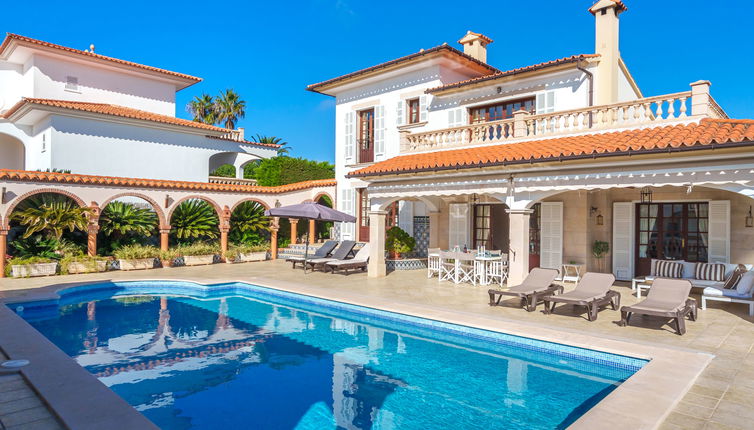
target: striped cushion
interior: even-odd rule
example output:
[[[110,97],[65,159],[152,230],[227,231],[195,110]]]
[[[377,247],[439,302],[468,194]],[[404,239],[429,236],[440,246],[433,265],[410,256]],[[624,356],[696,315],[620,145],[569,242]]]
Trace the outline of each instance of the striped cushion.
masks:
[[[681,262],[672,261],[664,260],[658,260],[655,265],[655,276],[659,277],[668,278],[681,278],[683,273],[683,266]]]
[[[739,264],[729,277],[725,280],[725,284],[723,286],[724,289],[732,289],[736,287],[742,275],[748,271],[745,265]]]
[[[725,281],[725,265],[717,263],[697,263],[695,271],[695,279],[702,280],[721,281]]]

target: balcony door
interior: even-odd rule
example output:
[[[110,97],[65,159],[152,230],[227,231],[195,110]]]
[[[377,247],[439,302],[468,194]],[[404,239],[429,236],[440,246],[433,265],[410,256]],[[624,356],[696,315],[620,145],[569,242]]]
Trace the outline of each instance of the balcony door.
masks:
[[[636,232],[636,275],[646,275],[650,273],[652,259],[676,260],[683,260],[693,262],[708,262],[709,204],[705,202],[673,202],[669,203],[637,203]]]
[[[374,138],[375,112],[373,108],[357,112],[359,116],[358,138],[359,158],[358,162],[363,163],[374,162]]]

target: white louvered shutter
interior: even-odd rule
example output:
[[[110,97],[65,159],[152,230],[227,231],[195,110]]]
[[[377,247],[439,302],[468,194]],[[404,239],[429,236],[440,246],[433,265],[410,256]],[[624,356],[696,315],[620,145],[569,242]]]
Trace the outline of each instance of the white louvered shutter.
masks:
[[[612,246],[612,267],[615,278],[619,280],[631,280],[634,275],[634,213],[635,207],[634,203],[628,202],[615,202],[613,205],[613,223]]]
[[[345,115],[344,125],[345,129],[344,137],[345,136],[344,142],[345,146],[344,150],[345,156],[345,160],[347,164],[352,164],[354,161],[354,157],[356,144],[355,127],[355,112],[347,112]]]
[[[549,268],[562,270],[563,244],[563,202],[543,202],[541,205],[541,228],[540,232],[541,244],[540,256],[541,254],[540,266],[544,268]]]
[[[405,231],[411,236],[414,237],[413,225],[414,209],[412,201],[399,201],[399,216],[398,223],[400,228]]]
[[[424,122],[427,121],[427,108],[428,110],[427,101],[427,97],[426,95],[422,95],[419,99],[420,117],[420,122]]]
[[[397,103],[396,110],[396,125],[399,126],[404,125],[405,120],[404,109],[405,101],[400,99]]]
[[[453,203],[449,205],[449,246],[451,250],[456,246],[462,248],[469,245],[468,235],[469,231],[468,225],[469,221],[469,208],[467,203]]]
[[[384,105],[379,105],[375,107],[374,129],[375,143],[374,141],[375,158],[376,162],[385,158],[385,109]]]
[[[457,127],[465,125],[464,117],[463,112],[463,108],[459,108],[453,109],[448,110],[448,127],[450,128]]]
[[[708,262],[730,263],[730,201],[709,201],[708,222]]]
[[[343,212],[355,216],[355,189],[341,189],[340,210]],[[355,240],[355,223],[345,223],[341,223],[341,240]]]

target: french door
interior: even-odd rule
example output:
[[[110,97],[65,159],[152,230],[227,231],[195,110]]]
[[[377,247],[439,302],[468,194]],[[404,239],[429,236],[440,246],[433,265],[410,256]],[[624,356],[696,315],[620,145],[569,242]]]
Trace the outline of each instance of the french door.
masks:
[[[369,109],[358,112],[359,118],[358,140],[359,156],[358,163],[365,163],[374,161],[374,124],[375,114],[374,109]]]
[[[541,259],[541,203],[537,203],[532,206],[533,211],[530,215],[529,222],[529,270],[540,267]]]
[[[367,190],[363,188],[359,190],[359,201],[358,234],[358,240],[362,242],[369,242],[370,238],[370,224],[369,217],[370,205]],[[399,203],[397,201],[390,204],[387,209],[386,222],[386,231],[392,227],[398,225],[399,209]]]
[[[636,209],[636,275],[649,275],[652,259],[677,260],[683,260],[693,262],[708,262],[709,206],[707,202],[672,202],[668,203],[638,203]]]

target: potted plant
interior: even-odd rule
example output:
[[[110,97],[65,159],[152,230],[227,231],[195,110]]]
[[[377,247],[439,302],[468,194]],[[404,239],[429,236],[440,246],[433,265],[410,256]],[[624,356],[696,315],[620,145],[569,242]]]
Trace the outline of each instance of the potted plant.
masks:
[[[57,273],[58,263],[56,260],[44,257],[33,256],[24,258],[20,257],[10,259],[9,264],[10,275],[13,277],[31,277],[55,275]]]
[[[386,242],[385,246],[392,259],[399,259],[403,253],[404,254],[411,252],[415,246],[415,239],[398,226],[395,226],[390,228],[387,232]]]
[[[249,245],[251,244],[238,244],[236,245],[231,245],[225,255],[227,262],[232,263],[259,261],[267,260],[269,255],[268,251],[270,247],[269,244]]]
[[[127,245],[115,251],[113,255],[118,261],[121,270],[137,270],[154,268],[156,260],[160,257],[160,249],[154,246],[134,245]]]
[[[600,272],[604,271],[604,259],[605,255],[609,252],[610,247],[608,242],[603,241],[595,240],[592,247],[592,252],[593,256],[597,259]]]
[[[188,266],[203,265],[214,264],[216,257],[221,253],[218,245],[203,243],[195,243],[188,245],[180,245],[174,248],[178,259],[182,259],[183,265]]]
[[[60,260],[60,270],[61,274],[79,274],[97,272],[103,272],[107,270],[107,259],[100,257],[92,257],[82,253],[80,254],[67,256]]]

